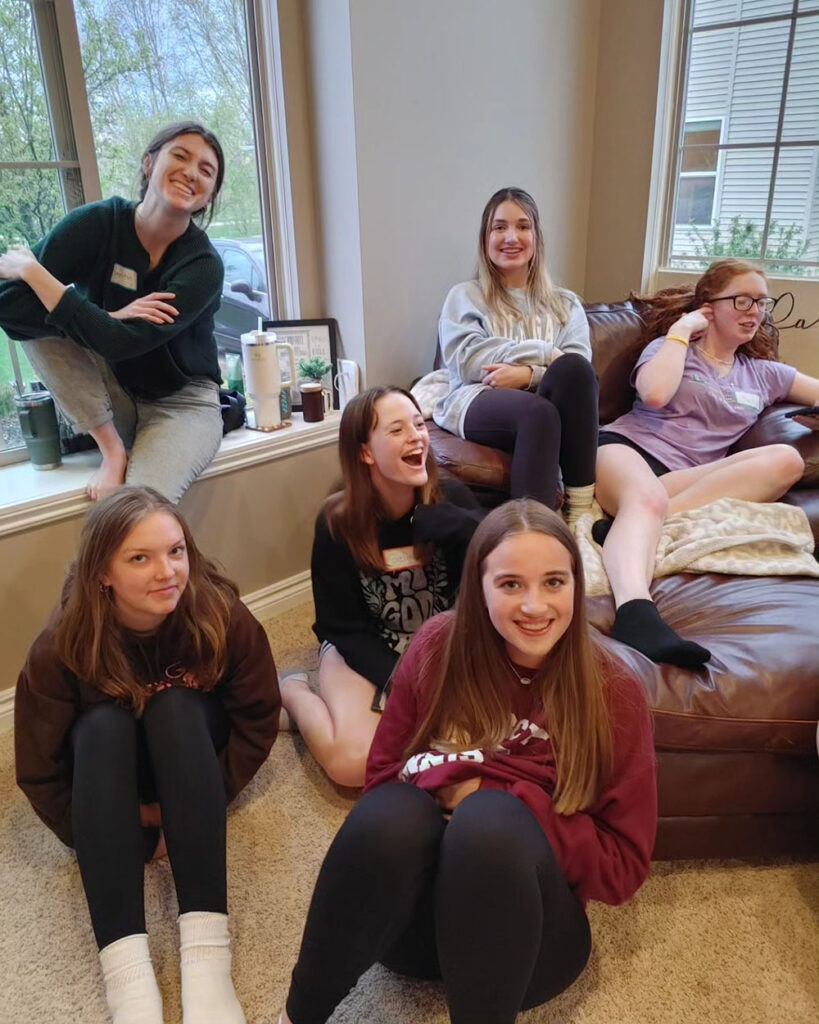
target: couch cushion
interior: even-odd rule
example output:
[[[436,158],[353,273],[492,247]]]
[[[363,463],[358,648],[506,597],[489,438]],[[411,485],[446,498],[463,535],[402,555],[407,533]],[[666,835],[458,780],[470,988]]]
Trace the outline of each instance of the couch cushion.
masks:
[[[712,658],[701,670],[693,671],[669,665],[657,665],[635,650],[606,637],[605,644],[630,666],[641,681],[654,717],[657,749],[704,751],[762,751],[816,757],[816,723],[819,716],[819,643],[816,626],[819,621],[819,580],[779,576],[760,578],[681,574],[653,582],[652,594],[665,621],[687,639],[703,644],[712,652]],[[589,599],[590,622],[607,635],[613,622],[614,606],[610,596]]]
[[[593,365],[598,375],[600,390],[599,407],[601,423],[608,423],[629,410],[633,403],[634,392],[630,385],[630,375],[642,348],[649,339],[645,336],[645,325],[640,314],[640,304],[629,300],[621,303],[585,305],[589,325]]]
[[[430,446],[439,465],[470,486],[493,489],[508,495],[510,456],[503,451],[468,441],[440,428],[430,419],[426,423],[430,438]]]
[[[813,431],[796,423],[785,415],[788,411],[798,408],[795,404],[781,403],[766,409],[755,423],[729,451],[737,452],[776,443],[788,443],[797,449],[805,462],[805,469],[801,480],[795,485],[795,489],[814,488],[819,486],[819,432]]]

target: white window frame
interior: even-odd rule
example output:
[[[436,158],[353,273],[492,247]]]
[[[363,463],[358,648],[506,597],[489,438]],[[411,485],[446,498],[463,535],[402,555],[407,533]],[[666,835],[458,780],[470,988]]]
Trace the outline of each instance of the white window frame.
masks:
[[[677,183],[680,173],[683,120],[686,102],[690,34],[748,25],[790,22],[790,29],[780,99],[780,107],[776,135],[772,142],[748,144],[720,142],[720,155],[731,149],[773,149],[773,157],[761,246],[764,254],[766,248],[776,187],[776,172],[782,150],[819,146],[819,138],[794,141],[782,140],[792,52],[796,28],[802,19],[817,17],[817,9],[799,10],[795,0],[790,12],[738,19],[691,28],[695,0],[665,0],[657,107],[655,121],[654,154],[649,201],[649,214],[643,270],[643,286],[647,287],[657,271],[680,272],[681,268],[671,266],[671,248],[675,225]],[[819,260],[794,260],[802,266],[819,267]],[[763,264],[782,260],[768,260],[763,256],[758,259]],[[686,259],[685,254],[674,254],[674,260]],[[777,271],[778,278],[788,276]],[[721,181],[718,176],[717,193]]]
[[[277,0],[245,0],[251,100],[254,113],[257,165],[268,294],[276,297],[278,319],[298,319],[300,315],[294,224],[290,183]],[[66,212],[76,207],[102,198],[91,119],[82,67],[82,57],[73,0],[28,0],[34,19],[56,161],[37,162],[0,162],[0,169],[56,169],[61,171],[61,184]],[[25,447],[0,451],[0,465],[28,460]],[[18,386],[23,386],[14,342],[9,341]],[[64,176],[73,174],[80,177],[73,190],[67,188]]]

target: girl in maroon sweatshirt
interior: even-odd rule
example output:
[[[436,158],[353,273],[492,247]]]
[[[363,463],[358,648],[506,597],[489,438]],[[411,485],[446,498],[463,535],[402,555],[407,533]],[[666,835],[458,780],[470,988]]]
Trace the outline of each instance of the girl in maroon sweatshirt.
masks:
[[[452,1024],[511,1024],[519,1012],[555,997],[581,973],[592,945],[584,905],[590,898],[617,905],[631,897],[647,875],[656,827],[656,775],[650,716],[637,682],[593,645],[587,627],[580,556],[572,534],[559,517],[533,500],[521,499],[496,509],[481,523],[468,549],[457,608],[429,620],[418,632],[394,674],[391,693],[370,751],[366,792],[335,838],[320,871],[281,1024],[323,1024],[360,976],[376,960],[413,977],[443,977]]]

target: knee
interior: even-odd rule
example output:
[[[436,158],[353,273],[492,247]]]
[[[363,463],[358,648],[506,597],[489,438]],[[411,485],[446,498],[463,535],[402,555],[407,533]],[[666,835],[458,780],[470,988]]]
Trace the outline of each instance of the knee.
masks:
[[[449,855],[461,851],[468,860],[471,869],[482,868],[493,874],[509,871],[515,873],[525,868],[530,856],[531,838],[540,848],[544,835],[532,814],[520,799],[508,793],[496,790],[479,790],[462,801],[454,811],[447,833],[446,840]]]
[[[206,695],[202,691],[182,685],[172,685],[153,694],[147,703],[143,715],[146,726],[150,728],[160,727],[164,722],[175,735],[194,724],[205,724],[205,719],[203,703]]]
[[[81,755],[83,751],[92,751],[97,756],[105,756],[120,751],[136,732],[136,720],[131,712],[118,704],[106,702],[92,707],[83,713],[74,725],[72,732],[72,743],[76,757]]]
[[[437,846],[444,828],[444,821],[440,808],[428,793],[414,786],[401,782],[393,782],[376,788],[364,795],[352,809],[338,838],[344,834],[346,842],[366,847],[367,857],[382,862],[400,861]]]
[[[649,517],[653,520],[662,522],[667,514],[669,503],[668,494],[659,482],[651,484],[637,484],[627,493],[623,496],[618,509],[618,515],[628,511],[639,511],[641,515]]]
[[[802,478],[805,468],[804,460],[796,449],[786,444],[775,444],[766,448],[768,476],[772,483],[776,482],[778,494],[783,494]]]
[[[575,395],[578,390],[591,388],[596,392],[598,388],[598,380],[597,375],[590,361],[579,353],[565,353],[552,363],[549,368],[549,376],[553,379],[558,379],[570,387]]]
[[[364,747],[353,744],[343,745],[339,743],[328,758],[323,766],[329,778],[339,786],[350,788],[359,788],[364,785],[366,772],[366,765],[369,749]]]

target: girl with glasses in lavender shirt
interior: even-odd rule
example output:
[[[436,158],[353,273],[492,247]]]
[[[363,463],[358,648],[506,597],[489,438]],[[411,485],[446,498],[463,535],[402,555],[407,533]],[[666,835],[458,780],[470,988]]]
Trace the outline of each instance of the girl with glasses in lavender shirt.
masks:
[[[631,377],[637,393],[633,408],[600,432],[595,491],[602,508],[615,519],[606,535],[602,523],[595,525],[594,536],[603,543],[603,560],[617,605],[612,635],[655,661],[696,668],[711,658],[708,649],[680,637],[660,617],[649,593],[658,538],[666,515],[696,508],[723,497],[763,502],[779,499],[802,475],[805,463],[790,445],[774,444],[729,455],[728,450],[756,421],[767,406],[786,400],[808,406],[819,403],[819,381],[777,361],[778,331],[766,315],[773,306],[764,273],[756,265],[736,258],[714,262],[693,287],[667,289],[649,299],[648,326],[656,338],[642,351]],[[811,427],[817,421],[799,420]]]

